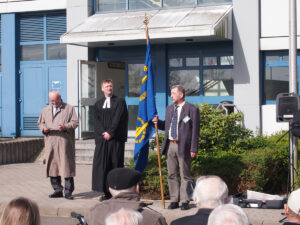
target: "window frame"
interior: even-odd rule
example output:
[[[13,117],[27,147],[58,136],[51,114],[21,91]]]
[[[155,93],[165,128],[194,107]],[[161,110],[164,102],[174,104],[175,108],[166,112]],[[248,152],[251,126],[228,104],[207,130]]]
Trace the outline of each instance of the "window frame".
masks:
[[[194,5],[192,6],[187,6],[189,5],[183,6],[179,6],[165,7],[164,4],[164,0],[160,0],[160,6],[155,8],[136,9],[130,9],[129,6],[130,5],[129,2],[131,0],[125,0],[126,2],[126,6],[125,10],[106,11],[103,11],[99,10],[98,6],[99,4],[97,3],[101,0],[94,0],[93,5],[94,14],[114,13],[128,11],[143,11],[158,10],[165,9],[184,8],[201,6],[209,6],[222,5],[226,5],[231,4],[232,6],[232,0],[231,1],[231,2],[213,3],[199,3],[199,0],[194,0]]]
[[[195,96],[186,96],[185,99],[189,102],[195,104],[200,103],[198,102],[212,104],[218,104],[223,101],[232,101],[232,103],[234,99],[234,95],[232,96],[206,96],[204,95],[203,78],[203,71],[206,69],[233,69],[235,64],[231,65],[220,65],[220,57],[225,56],[233,56],[233,54],[220,53],[218,54],[207,54],[201,55],[203,54],[195,55],[172,55],[168,56],[167,64],[167,85],[166,89],[168,96],[168,104],[172,103],[170,96],[170,82],[169,77],[170,71],[181,70],[195,70],[195,69],[199,70],[199,95]],[[205,57],[217,57],[217,65],[211,66],[203,66],[203,58]],[[182,67],[169,67],[169,60],[175,58],[181,58],[183,59],[183,63]],[[192,58],[194,57],[198,57],[199,59],[199,66],[186,66],[186,58]]]
[[[66,12],[60,10],[55,13],[51,12],[35,13],[31,13],[29,14],[36,15],[34,14],[39,15],[43,17],[43,40],[39,41],[19,41],[19,50],[20,62],[24,64],[28,63],[43,62],[45,61],[50,62],[57,62],[66,61],[67,59],[67,52],[66,54],[66,58],[64,59],[48,59],[47,56],[48,52],[47,50],[47,46],[50,44],[60,44],[60,40],[59,39],[55,40],[47,40],[47,17],[49,17],[56,14],[65,13],[65,18],[67,21]],[[43,59],[39,60],[21,60],[21,47],[26,45],[43,45]],[[20,14],[21,17],[24,14]],[[66,45],[65,48],[66,50]]]
[[[266,100],[265,91],[264,84],[265,86],[265,68],[278,67],[289,67],[289,61],[284,61],[283,58],[284,56],[288,56],[288,51],[273,51],[269,52],[263,52],[262,55],[262,67],[261,71],[262,75],[262,93],[262,103],[263,105],[267,105],[276,104],[276,99],[274,100]],[[279,56],[280,60],[278,61],[267,62],[266,60],[267,56]],[[298,81],[299,79],[299,70],[298,72]],[[298,63],[297,63],[298,65],[300,64]],[[286,91],[289,92],[289,91],[290,90]],[[299,84],[299,81],[298,82]],[[299,93],[299,90],[298,91]]]

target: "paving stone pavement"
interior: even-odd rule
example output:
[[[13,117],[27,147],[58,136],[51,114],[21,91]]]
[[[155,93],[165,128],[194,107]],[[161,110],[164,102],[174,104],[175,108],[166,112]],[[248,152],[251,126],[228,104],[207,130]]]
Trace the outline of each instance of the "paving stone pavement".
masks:
[[[75,183],[74,200],[72,201],[63,198],[57,199],[51,199],[47,196],[53,192],[49,179],[45,177],[45,166],[41,163],[24,163],[20,164],[0,165],[0,213],[1,213],[10,200],[17,197],[22,196],[29,198],[37,202],[42,216],[47,216],[70,217],[70,212],[74,211],[83,215],[89,222],[89,209],[98,202],[98,193],[91,191],[91,179],[92,165],[77,165],[76,172]],[[285,216],[280,215],[285,211],[282,210],[257,209],[245,209],[253,225],[260,224],[268,225],[281,224],[277,222]],[[183,216],[195,214],[197,210],[195,206],[189,210],[185,211],[181,211],[180,209],[171,210],[163,209],[162,206],[161,201],[155,201],[145,200],[153,203],[150,207],[158,211],[164,215],[168,223],[175,219]],[[166,208],[169,203],[166,199]]]

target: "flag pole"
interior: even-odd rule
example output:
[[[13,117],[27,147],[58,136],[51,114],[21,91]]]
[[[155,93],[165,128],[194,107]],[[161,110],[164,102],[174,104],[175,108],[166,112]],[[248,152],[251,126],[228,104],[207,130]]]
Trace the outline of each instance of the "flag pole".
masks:
[[[158,161],[159,171],[160,183],[161,191],[162,207],[165,208],[164,194],[163,185],[162,177],[161,162],[160,153],[159,140],[158,131],[157,122],[154,123],[155,125],[156,138],[157,150]],[[146,40],[147,46],[149,41],[148,24],[148,18],[145,12],[145,20],[144,20],[146,35]]]

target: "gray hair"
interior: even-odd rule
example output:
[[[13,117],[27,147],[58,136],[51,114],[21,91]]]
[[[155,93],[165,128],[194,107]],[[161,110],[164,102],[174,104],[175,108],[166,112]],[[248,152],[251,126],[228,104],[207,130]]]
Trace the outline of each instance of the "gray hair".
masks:
[[[250,225],[250,222],[248,217],[246,213],[238,206],[231,204],[224,204],[226,205],[221,205],[214,209],[210,215],[208,221],[208,225]]]
[[[183,94],[183,97],[185,97],[185,90],[183,86],[179,85],[174,85],[171,87],[171,91],[172,89],[176,89]]]
[[[107,216],[105,220],[105,225],[142,225],[142,220],[143,218],[141,213],[139,212],[128,209],[121,208],[120,210]]]
[[[61,97],[61,95],[58,90],[54,89],[52,89],[51,91],[50,89],[49,96],[51,95],[58,96],[60,99]]]
[[[228,188],[226,184],[220,177],[212,175],[208,175],[210,176],[202,176],[197,179],[195,190],[194,188],[193,198],[198,207],[205,208],[215,208],[220,205],[226,203],[226,202],[228,198]]]

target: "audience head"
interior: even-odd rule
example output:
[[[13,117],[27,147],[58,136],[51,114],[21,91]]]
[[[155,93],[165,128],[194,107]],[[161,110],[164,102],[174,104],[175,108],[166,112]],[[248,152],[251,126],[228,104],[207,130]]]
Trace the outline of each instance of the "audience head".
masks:
[[[139,188],[138,181],[139,183],[141,177],[141,173],[139,171],[127,168],[117,168],[110,171],[107,176],[107,181],[109,188],[110,193],[111,193],[113,197],[122,192],[139,192]]]
[[[197,179],[195,190],[194,188],[193,198],[195,202],[198,206],[200,208],[208,208],[213,209],[222,204],[227,203],[228,199],[228,189],[226,184],[220,177],[212,175],[208,176],[202,176]]]
[[[7,206],[4,211],[1,217],[0,225],[40,225],[40,216],[38,207],[35,202],[32,201],[26,198],[21,197],[19,198],[13,199]]]
[[[135,211],[122,208],[120,210],[106,217],[105,222],[106,225],[142,225],[142,214],[136,211]]]
[[[293,222],[300,223],[300,189],[296,189],[298,190],[293,191],[290,195],[288,199],[287,205],[286,203],[284,207],[285,209],[285,213],[287,217],[289,222]]]
[[[231,204],[225,204],[219,206],[213,210],[209,217],[208,221],[208,225],[250,225],[250,223],[249,219],[247,215],[239,206]]]

